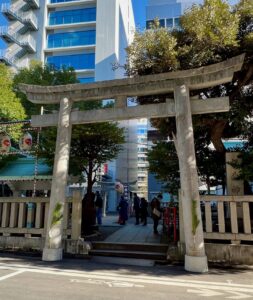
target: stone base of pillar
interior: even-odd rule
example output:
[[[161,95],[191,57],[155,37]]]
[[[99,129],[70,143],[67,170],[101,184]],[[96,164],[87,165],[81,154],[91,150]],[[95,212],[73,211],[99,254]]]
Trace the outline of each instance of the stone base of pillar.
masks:
[[[62,260],[63,256],[63,249],[61,248],[56,249],[44,248],[43,251],[42,260],[45,261],[58,261]]]
[[[201,257],[195,256],[191,256],[185,255],[185,269],[186,271],[200,273],[204,273],[208,272],[208,265],[207,256],[199,256]]]

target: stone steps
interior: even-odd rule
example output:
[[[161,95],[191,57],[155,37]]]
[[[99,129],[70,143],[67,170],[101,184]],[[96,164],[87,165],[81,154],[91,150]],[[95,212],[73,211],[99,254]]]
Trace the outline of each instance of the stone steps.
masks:
[[[92,242],[92,248],[89,252],[89,254],[93,260],[101,262],[110,263],[123,264],[145,266],[151,266],[158,262],[163,262],[167,261],[167,253],[168,245],[162,244],[149,244],[127,243],[118,243],[96,242]]]

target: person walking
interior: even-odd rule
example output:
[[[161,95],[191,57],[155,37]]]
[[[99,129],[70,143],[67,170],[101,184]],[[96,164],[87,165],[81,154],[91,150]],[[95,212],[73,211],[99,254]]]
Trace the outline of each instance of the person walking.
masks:
[[[134,202],[133,209],[134,207],[136,221],[135,225],[139,225],[140,211],[140,199],[136,193],[134,193],[134,199],[133,197]]]
[[[153,222],[153,226],[154,234],[158,234],[158,232],[157,228],[162,215],[161,202],[162,198],[163,198],[161,194],[158,195],[158,196],[152,199],[151,204],[152,214]]]
[[[102,225],[102,214],[103,200],[99,192],[100,191],[96,191],[96,198],[95,202],[96,212],[97,223],[98,225]]]
[[[143,222],[143,226],[146,226],[147,224],[148,207],[148,203],[146,199],[145,198],[141,198],[140,206],[141,218],[141,222]]]
[[[128,220],[128,203],[125,199],[123,195],[122,195],[120,199],[119,206],[118,204],[119,214],[119,224],[121,225],[125,225],[127,220]]]

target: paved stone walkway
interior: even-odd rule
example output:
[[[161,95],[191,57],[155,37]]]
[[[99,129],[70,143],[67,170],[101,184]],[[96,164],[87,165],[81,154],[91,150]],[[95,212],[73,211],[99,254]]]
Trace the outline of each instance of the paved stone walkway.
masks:
[[[103,219],[103,225],[106,226],[120,226],[120,229],[113,233],[113,234],[106,238],[105,242],[116,243],[155,243],[159,244],[160,242],[161,236],[159,235],[154,235],[153,232],[153,227],[152,220],[153,219],[149,218],[147,226],[138,225],[134,225],[135,219],[136,218],[130,218],[127,223],[126,225],[122,225],[122,226],[117,224],[117,216],[108,216],[104,218]],[[162,225],[160,224],[157,231],[161,232],[162,230]]]

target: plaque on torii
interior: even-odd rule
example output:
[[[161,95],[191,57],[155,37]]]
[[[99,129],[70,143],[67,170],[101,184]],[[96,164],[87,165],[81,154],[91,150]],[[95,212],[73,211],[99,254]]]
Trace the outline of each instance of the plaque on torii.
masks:
[[[52,224],[53,215],[56,205],[60,203],[63,211],[65,202],[65,187],[67,183],[69,157],[72,125],[143,118],[176,117],[177,134],[176,145],[179,162],[185,242],[186,249],[185,262],[185,269],[194,272],[204,272],[208,270],[207,258],[205,252],[200,206],[200,201],[198,185],[198,178],[195,153],[192,119],[192,114],[202,114],[224,112],[229,110],[229,97],[213,98],[202,100],[190,99],[190,91],[211,87],[226,83],[231,82],[235,72],[241,69],[244,59],[244,54],[216,64],[195,69],[181,71],[99,82],[88,84],[73,84],[57,86],[37,86],[21,84],[20,87],[30,101],[36,104],[60,104],[59,113],[32,116],[31,126],[38,127],[58,126],[50,204],[45,245],[43,252],[43,260],[54,261],[62,259],[62,238],[63,226],[62,221],[57,224]],[[71,111],[73,102],[100,100],[115,99],[115,107],[88,111]],[[145,96],[166,94],[174,92],[174,99],[167,99],[165,103],[150,104],[127,107],[127,98]]]

